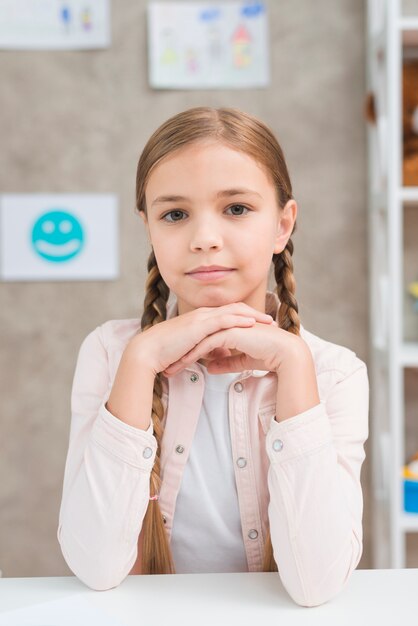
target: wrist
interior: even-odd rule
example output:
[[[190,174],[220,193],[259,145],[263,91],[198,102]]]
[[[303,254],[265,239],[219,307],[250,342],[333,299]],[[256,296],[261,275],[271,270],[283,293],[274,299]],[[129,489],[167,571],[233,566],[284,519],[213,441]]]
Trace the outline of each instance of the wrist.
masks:
[[[320,399],[317,381],[315,365],[309,347],[307,346],[307,350],[295,353],[292,358],[289,358],[283,361],[280,368],[276,371],[278,379],[276,405],[276,414],[275,421],[280,422],[291,418],[319,404]]]
[[[150,351],[142,341],[140,341],[140,336],[135,336],[127,345],[122,355],[122,359],[126,362],[129,362],[132,367],[139,368],[142,373],[155,377],[157,374],[156,368],[153,367],[152,360],[150,356]]]
[[[149,429],[152,413],[153,401],[154,375],[147,364],[139,358],[137,353],[131,351],[131,347],[127,347],[122,355],[105,407],[113,416],[129,425],[145,430]]]
[[[296,371],[305,365],[314,367],[314,363],[311,351],[305,341],[294,334],[295,341],[291,347],[286,352],[281,359],[279,364],[274,371],[277,374],[290,370]]]

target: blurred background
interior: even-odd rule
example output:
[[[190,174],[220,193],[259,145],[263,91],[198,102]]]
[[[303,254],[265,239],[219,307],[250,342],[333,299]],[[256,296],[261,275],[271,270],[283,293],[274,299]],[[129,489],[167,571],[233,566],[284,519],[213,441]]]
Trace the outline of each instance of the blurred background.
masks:
[[[1,281],[0,332],[0,568],[7,577],[70,575],[61,554],[56,535],[70,423],[70,392],[78,350],[84,337],[98,325],[110,319],[139,317],[142,309],[149,245],[139,216],[135,215],[135,176],[138,157],[148,137],[166,118],[193,105],[236,106],[261,118],[272,128],[284,150],[298,206],[298,229],[293,237],[296,292],[301,320],[305,328],[327,340],[351,348],[369,366],[368,144],[365,105],[367,93],[367,3],[362,0],[297,0],[266,1],[270,52],[270,83],[267,87],[236,89],[156,89],[149,86],[146,0],[112,2],[111,17],[111,45],[105,49],[77,50],[0,50],[0,193],[108,193],[117,195],[119,206],[120,276],[113,280],[5,280]],[[369,437],[362,473],[364,496],[364,550],[359,568],[373,568],[371,482],[371,441]],[[408,566],[418,566],[418,543],[415,535],[408,545]]]

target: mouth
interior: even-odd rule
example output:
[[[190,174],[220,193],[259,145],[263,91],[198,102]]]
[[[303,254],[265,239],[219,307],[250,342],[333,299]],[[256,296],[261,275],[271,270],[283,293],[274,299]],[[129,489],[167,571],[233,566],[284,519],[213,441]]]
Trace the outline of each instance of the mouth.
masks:
[[[232,274],[236,270],[232,269],[218,269],[220,270],[200,271],[189,273],[187,275],[194,279],[202,281],[212,281],[219,280]]]
[[[43,240],[39,240],[35,242],[35,245],[38,250],[43,253],[52,256],[61,256],[73,253],[80,247],[80,240],[74,239],[65,244],[59,245],[49,243]]]

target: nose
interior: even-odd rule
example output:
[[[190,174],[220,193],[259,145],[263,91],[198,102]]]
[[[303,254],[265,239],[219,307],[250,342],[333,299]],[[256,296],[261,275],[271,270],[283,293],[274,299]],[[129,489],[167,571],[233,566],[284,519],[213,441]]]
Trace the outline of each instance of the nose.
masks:
[[[216,216],[207,216],[201,215],[200,217],[195,219],[194,227],[192,231],[190,242],[190,249],[193,251],[199,250],[220,249],[223,244],[223,238],[219,221]]]

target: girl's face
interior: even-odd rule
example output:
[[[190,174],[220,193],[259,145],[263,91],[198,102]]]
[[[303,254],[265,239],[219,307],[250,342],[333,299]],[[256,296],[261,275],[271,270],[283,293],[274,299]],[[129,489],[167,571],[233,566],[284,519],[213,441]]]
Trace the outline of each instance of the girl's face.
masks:
[[[141,212],[162,278],[177,297],[178,313],[182,314],[200,307],[212,307],[241,301],[264,313],[269,270],[273,254],[283,251],[290,236],[297,213],[297,204],[291,199],[283,209],[279,208],[274,187],[263,168],[251,157],[216,141],[210,140],[189,145],[167,156],[153,169],[146,187],[147,217]],[[227,272],[209,274],[202,280],[190,273],[199,267],[213,265],[229,268]]]

